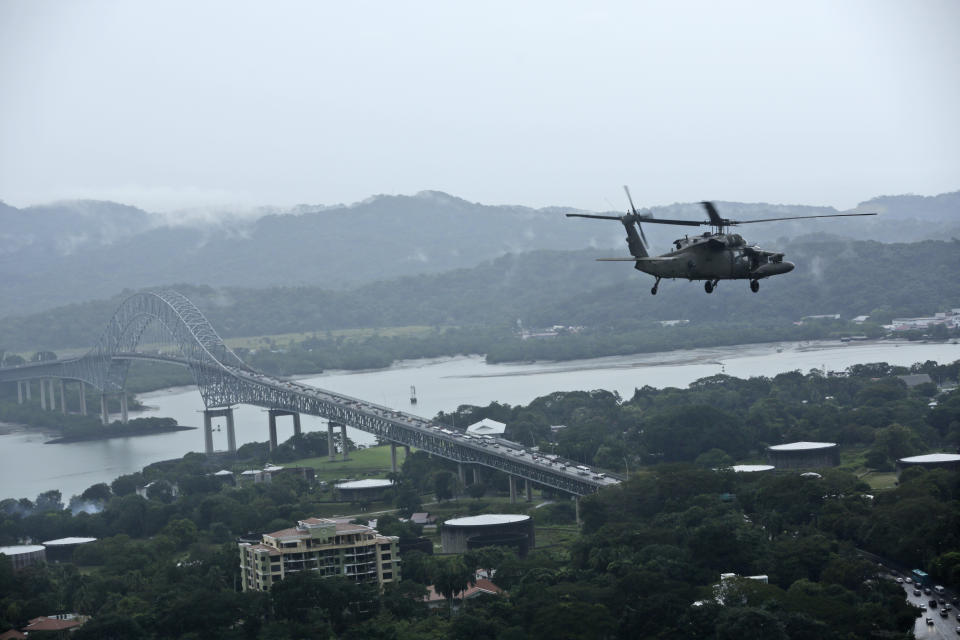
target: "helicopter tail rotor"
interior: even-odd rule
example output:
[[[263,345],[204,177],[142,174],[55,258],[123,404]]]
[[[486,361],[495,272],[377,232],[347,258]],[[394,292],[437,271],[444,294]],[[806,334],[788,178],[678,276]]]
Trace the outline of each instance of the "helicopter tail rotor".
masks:
[[[628,187],[625,184],[624,189],[630,205],[630,210],[625,216],[615,216],[591,214],[568,213],[565,217],[579,217],[583,218],[616,220],[622,223],[627,233],[627,243],[631,255],[636,258],[644,258],[649,257],[648,248],[648,243],[641,225],[640,220],[658,222],[649,214],[641,215],[635,207]]]
[[[623,187],[630,205],[632,214],[642,240],[645,255],[646,254],[646,250],[649,246],[641,225],[639,221],[641,217],[652,217],[650,216],[640,216],[636,209],[631,196],[628,186],[624,185]],[[633,250],[631,246],[631,252],[633,255]]]

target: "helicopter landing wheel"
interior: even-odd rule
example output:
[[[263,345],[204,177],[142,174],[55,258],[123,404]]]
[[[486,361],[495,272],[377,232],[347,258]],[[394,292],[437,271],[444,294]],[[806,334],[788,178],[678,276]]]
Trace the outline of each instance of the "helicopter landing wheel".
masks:
[[[661,278],[658,277],[654,285],[651,290],[651,295],[656,295],[658,291],[658,288],[660,281]]]
[[[704,286],[705,292],[708,294],[712,293],[714,289],[715,284],[711,281],[707,281]]]
[[[750,287],[751,291],[755,293],[759,291],[759,281],[757,280],[751,280],[750,283]]]

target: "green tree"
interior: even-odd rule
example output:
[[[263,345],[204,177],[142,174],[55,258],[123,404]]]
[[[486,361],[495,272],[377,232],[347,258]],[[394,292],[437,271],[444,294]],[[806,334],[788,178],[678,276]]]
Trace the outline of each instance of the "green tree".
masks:
[[[439,471],[434,476],[434,491],[438,501],[448,500],[452,498],[457,484],[455,476],[451,473],[446,471]]]

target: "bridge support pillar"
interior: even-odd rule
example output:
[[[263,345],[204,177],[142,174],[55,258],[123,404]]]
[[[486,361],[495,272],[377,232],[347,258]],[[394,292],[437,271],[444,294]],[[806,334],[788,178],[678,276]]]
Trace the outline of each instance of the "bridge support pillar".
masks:
[[[347,427],[345,423],[341,423],[341,435],[343,451],[342,452],[342,458],[344,461],[348,460],[348,452]]]
[[[56,411],[56,392],[53,379],[48,379],[49,399],[49,411]]]
[[[580,508],[580,496],[574,496],[575,506],[575,515],[577,527],[581,525]]]
[[[335,423],[331,421],[328,421],[328,453],[329,461],[335,461],[335,452],[334,433]]]
[[[86,416],[87,414],[87,410],[85,388],[86,384],[82,381],[80,381],[79,393],[80,401],[80,409],[81,415]]]
[[[24,399],[23,392],[23,381],[17,380],[17,386],[18,404],[23,404]]]
[[[31,382],[28,380],[25,381],[26,392],[25,394],[26,400],[30,400],[31,398]]]
[[[510,474],[508,478],[509,482],[510,504],[516,504],[517,492],[516,477]]]
[[[101,421],[103,425],[109,424],[109,418],[107,401],[107,397],[105,393],[100,394],[101,416]]]
[[[462,462],[458,462],[458,475],[461,486],[466,486],[466,477],[465,468]]]
[[[397,456],[397,448],[396,443],[390,442],[391,456],[391,469],[394,474],[398,473]]]
[[[404,445],[405,459],[410,456],[410,446],[408,445]]]
[[[532,485],[529,479],[525,479],[525,496],[526,502],[532,502]]]
[[[46,381],[44,378],[40,378],[40,402],[41,410],[46,410]]]
[[[276,415],[273,410],[269,410],[268,415],[269,441],[269,451],[274,451],[278,446]]]
[[[64,381],[61,377],[59,380],[59,386],[61,410],[63,414],[67,414],[66,403],[66,398]]]
[[[212,416],[211,416],[209,411],[204,411],[204,437],[205,453],[208,457],[213,454]]]
[[[125,391],[120,393],[121,415],[121,421],[123,424],[127,424],[129,419],[128,412],[128,399],[127,395]]]
[[[213,438],[213,427],[212,422],[213,418],[222,417],[226,419],[228,447],[228,452],[232,454],[236,453],[236,442],[234,421],[232,408],[228,407],[223,409],[208,409],[204,411],[204,430],[205,452],[208,456],[214,453]]]
[[[301,435],[300,413],[277,409],[268,409],[269,422],[270,444],[270,452],[278,447],[278,442],[276,422],[276,418],[282,416],[293,416],[294,436]]]
[[[226,418],[227,424],[228,452],[231,454],[236,454],[237,448],[236,443],[235,426],[232,408],[227,410]]]
[[[472,484],[478,484],[480,474],[478,465],[471,465],[472,477]]]

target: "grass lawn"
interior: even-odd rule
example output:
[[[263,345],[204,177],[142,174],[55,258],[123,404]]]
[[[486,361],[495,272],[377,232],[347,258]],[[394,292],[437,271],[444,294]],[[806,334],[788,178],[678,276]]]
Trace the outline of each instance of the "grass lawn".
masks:
[[[536,548],[540,548],[557,545],[568,546],[574,542],[579,535],[579,528],[575,525],[550,525],[535,528]]]
[[[878,491],[889,490],[895,488],[897,484],[897,476],[895,472],[877,472],[869,471],[860,478],[867,483],[873,491]]]
[[[349,458],[346,462],[338,456],[333,462],[326,457],[309,458],[287,463],[281,466],[307,466],[315,469],[317,479],[329,481],[344,478],[359,478],[370,477],[385,478],[391,471],[391,457],[389,444],[349,452]],[[398,469],[402,466],[405,456],[405,450],[401,447],[397,447],[397,459]]]

